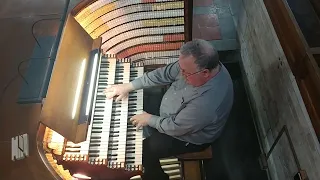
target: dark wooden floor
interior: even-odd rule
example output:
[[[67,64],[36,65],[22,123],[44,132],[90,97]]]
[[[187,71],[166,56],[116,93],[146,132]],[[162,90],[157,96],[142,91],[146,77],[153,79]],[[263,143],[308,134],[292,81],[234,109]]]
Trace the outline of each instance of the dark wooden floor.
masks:
[[[213,159],[205,163],[208,180],[268,180],[266,172],[261,170],[258,160],[261,151],[259,145],[254,125],[253,120],[244,86],[242,79],[238,75],[233,77],[235,93],[235,99],[233,108],[225,128],[224,132],[218,140],[219,141],[213,143],[212,147],[213,153]],[[239,71],[235,69],[237,65],[233,64],[231,69],[231,75],[234,71],[232,70]]]

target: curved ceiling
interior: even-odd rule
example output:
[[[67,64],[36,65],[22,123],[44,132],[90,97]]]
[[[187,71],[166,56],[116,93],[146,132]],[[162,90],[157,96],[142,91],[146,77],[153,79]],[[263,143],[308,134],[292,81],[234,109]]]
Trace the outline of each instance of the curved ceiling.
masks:
[[[105,54],[114,54],[118,59],[127,58],[132,58],[133,61],[138,61],[142,59],[166,57],[167,56],[177,56],[180,47],[184,41],[184,35],[185,31],[184,26],[184,1],[170,0],[85,0],[75,7],[72,12],[75,18],[79,23],[88,33],[93,38],[102,37],[103,44],[101,48]]]

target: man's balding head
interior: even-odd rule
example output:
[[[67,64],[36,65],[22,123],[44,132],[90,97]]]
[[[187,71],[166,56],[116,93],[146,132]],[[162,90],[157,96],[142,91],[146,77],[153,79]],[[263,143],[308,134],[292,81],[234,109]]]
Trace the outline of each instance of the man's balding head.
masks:
[[[193,56],[195,59],[195,64],[197,64],[199,70],[200,69],[206,69],[211,70],[217,67],[219,63],[219,56],[217,52],[209,42],[201,39],[195,39],[193,40],[188,42],[183,45],[180,49],[180,54],[183,56]]]
[[[180,52],[179,62],[180,70],[181,74],[185,77],[186,81],[190,84],[197,87],[203,85],[213,77],[219,70],[218,66],[219,64],[219,57],[217,52],[209,42],[200,39],[196,39],[188,42],[181,47]]]

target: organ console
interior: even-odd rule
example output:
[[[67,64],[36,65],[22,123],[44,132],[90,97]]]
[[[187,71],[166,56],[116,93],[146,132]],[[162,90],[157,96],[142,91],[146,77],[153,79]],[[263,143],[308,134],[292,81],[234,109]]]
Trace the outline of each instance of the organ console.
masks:
[[[22,173],[11,173],[7,171],[2,177],[6,179],[47,180],[70,179],[102,179],[106,180],[139,179],[143,172],[142,159],[142,149],[143,135],[142,130],[138,130],[128,121],[133,115],[141,113],[146,104],[144,102],[144,90],[140,90],[130,93],[128,99],[116,102],[112,99],[106,99],[103,91],[108,85],[126,83],[157,67],[176,61],[179,55],[179,49],[185,40],[184,1],[160,0],[156,1],[140,0],[129,1],[125,0],[114,1],[108,0],[102,0],[92,1],[86,0],[80,3],[81,7],[76,6],[66,20],[59,46],[46,97],[41,105],[40,119],[35,118],[19,123],[29,135],[29,156],[22,160],[6,163],[8,168]],[[170,157],[160,160],[163,170],[173,179],[181,179],[179,159]]]
[[[109,172],[104,178],[110,177],[116,174],[126,174],[132,176],[142,173],[142,146],[143,136],[142,129],[138,130],[130,123],[129,119],[136,114],[142,113],[143,107],[143,90],[138,90],[130,93],[128,99],[117,102],[113,99],[107,99],[102,91],[110,84],[118,84],[127,83],[144,74],[144,62],[136,62],[132,63],[129,59],[118,59],[113,55],[102,54],[98,49],[93,49],[90,54],[88,63],[85,59],[78,61],[78,68],[73,72],[69,72],[69,76],[75,74],[75,79],[73,91],[75,95],[71,95],[72,103],[67,102],[63,105],[55,106],[51,102],[57,99],[58,94],[67,94],[70,92],[63,92],[66,88],[60,88],[55,90],[50,86],[57,86],[56,83],[62,81],[61,70],[60,66],[67,63],[72,66],[71,62],[65,62],[63,55],[59,56],[56,65],[57,69],[54,70],[47,97],[43,107],[41,122],[46,126],[43,135],[43,147],[45,156],[53,170],[52,173],[57,173],[62,179],[73,179],[72,175],[79,177],[78,173],[83,169],[94,168],[97,177],[104,173]],[[176,159],[167,159],[160,161],[172,171],[172,167],[176,168],[173,177],[179,176],[179,164]],[[156,61],[152,64],[168,64],[177,59],[165,59]],[[72,122],[67,130],[65,127],[55,126],[67,121]],[[73,18],[69,16],[67,20],[66,30],[68,27],[68,21],[72,22]],[[61,107],[65,107],[68,105],[72,107],[61,110]],[[55,111],[66,115],[64,116],[54,113]],[[118,169],[113,172],[105,169]],[[64,39],[63,38],[61,44],[67,44]],[[133,174],[128,174],[128,172],[133,172]],[[84,127],[78,127],[84,124]],[[98,172],[99,168],[102,172]],[[81,93],[82,98],[79,98]]]
[[[118,60],[110,56],[102,56],[100,61],[97,60],[97,52],[94,56],[92,70],[90,74],[90,80],[89,87],[93,89],[88,97],[94,97],[91,117],[85,140],[78,143],[69,140],[58,133],[46,127],[44,143],[46,142],[48,148],[52,150],[53,154],[62,156],[62,161],[71,161],[86,162],[90,164],[105,164],[109,168],[123,168],[129,170],[142,170],[142,130],[138,130],[128,121],[134,114],[142,113],[143,107],[143,89],[130,93],[128,99],[117,102],[112,99],[107,99],[102,91],[110,84],[118,84],[127,83],[138,77],[143,75],[143,66],[132,66],[128,59]],[[83,109],[83,112],[87,112],[87,103],[83,103],[84,107],[78,109]],[[50,153],[46,155],[50,158]],[[98,82],[94,85],[92,84]]]

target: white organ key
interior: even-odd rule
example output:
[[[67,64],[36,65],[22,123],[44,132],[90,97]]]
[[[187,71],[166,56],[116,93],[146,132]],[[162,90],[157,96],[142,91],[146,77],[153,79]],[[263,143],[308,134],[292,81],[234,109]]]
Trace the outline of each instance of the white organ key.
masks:
[[[138,165],[142,165],[142,148],[143,136],[143,132],[142,130],[138,130],[137,132],[136,130],[136,134],[135,136],[136,140],[135,145],[135,164]]]
[[[142,165],[142,148],[143,136],[143,132],[142,128],[135,132],[135,164],[138,165]],[[143,89],[137,91],[137,110],[136,114],[141,114],[143,111]],[[138,77],[142,76],[144,72],[144,68],[142,67],[138,67],[137,70],[138,70],[137,77]]]
[[[179,163],[179,160],[176,158],[164,158],[160,159],[160,164],[163,165],[170,164]]]
[[[79,143],[75,144],[69,141],[67,141],[67,145],[65,151],[65,155],[86,155],[88,154],[88,150],[86,146],[86,141]],[[86,149],[86,151],[83,151],[83,149]]]
[[[117,155],[117,162],[125,162],[125,156],[126,142],[127,132],[128,114],[128,99],[126,99],[121,101],[121,107],[120,126],[122,128],[119,128],[119,138],[118,149],[116,153]],[[130,77],[130,63],[123,63],[123,67],[124,67],[122,83],[129,83]]]

